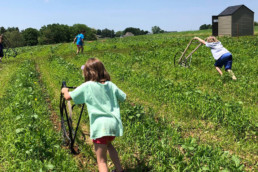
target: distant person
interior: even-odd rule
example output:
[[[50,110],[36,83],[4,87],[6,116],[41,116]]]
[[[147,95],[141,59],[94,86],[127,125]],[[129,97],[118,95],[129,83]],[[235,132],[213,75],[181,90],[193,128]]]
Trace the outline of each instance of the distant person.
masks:
[[[215,38],[217,37],[211,36],[207,38],[207,42],[198,37],[195,37],[193,38],[204,44],[211,49],[211,52],[213,56],[216,61],[214,65],[216,69],[222,77],[223,74],[221,70],[221,69],[224,65],[226,71],[230,74],[233,80],[235,80],[237,79],[232,70],[231,71],[232,63],[232,54],[225,48],[223,46],[220,41]]]
[[[83,52],[84,38],[85,31],[83,31],[85,30],[81,31],[81,33],[77,35],[74,39],[74,44],[76,40],[77,48],[77,53],[75,54],[77,54],[81,51],[82,54]]]
[[[2,59],[4,55],[3,50],[4,46],[3,48],[3,35],[0,35],[0,62],[2,62]]]
[[[125,101],[126,97],[126,94],[110,81],[110,76],[106,70],[102,62],[95,58],[90,58],[82,68],[84,73],[85,83],[84,83],[71,92],[68,92],[68,88],[62,88],[62,92],[66,100],[73,100],[77,104],[82,104],[86,103],[88,111],[90,122],[90,137],[93,141],[97,158],[98,168],[100,172],[108,172],[107,159],[107,150],[109,153],[110,157],[114,164],[116,169],[115,172],[123,172],[122,166],[121,166],[117,151],[113,146],[111,142],[115,139],[116,136],[122,136],[123,132],[123,128],[120,113],[119,101]]]

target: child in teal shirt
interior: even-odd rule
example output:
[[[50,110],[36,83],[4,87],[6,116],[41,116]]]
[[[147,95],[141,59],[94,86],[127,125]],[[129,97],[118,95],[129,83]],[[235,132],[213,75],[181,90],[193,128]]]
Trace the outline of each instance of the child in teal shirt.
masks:
[[[120,113],[119,101],[124,101],[126,98],[126,94],[110,81],[110,76],[106,70],[102,62],[95,58],[90,58],[86,63],[83,68],[83,72],[85,80],[85,83],[84,83],[71,92],[68,92],[68,88],[63,88],[62,91],[66,100],[73,100],[77,104],[81,104],[86,103],[88,111],[90,122],[90,136],[93,141],[97,158],[98,166],[100,172],[104,172],[108,171],[107,163],[107,149],[116,168],[116,172],[123,171],[120,162],[117,151],[116,150],[111,143],[115,138],[117,136],[123,136],[123,128]]]

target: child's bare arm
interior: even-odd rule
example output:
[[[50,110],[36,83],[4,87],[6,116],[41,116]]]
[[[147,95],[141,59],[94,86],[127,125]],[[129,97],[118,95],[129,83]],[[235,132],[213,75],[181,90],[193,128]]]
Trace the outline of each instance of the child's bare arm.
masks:
[[[75,43],[75,40],[76,42],[77,37],[75,37],[73,43]]]
[[[68,100],[72,100],[72,99],[68,91],[68,88],[62,88],[61,92],[63,93],[65,99]]]
[[[203,44],[206,44],[206,42],[200,38],[198,37],[194,37],[195,40],[197,40]]]

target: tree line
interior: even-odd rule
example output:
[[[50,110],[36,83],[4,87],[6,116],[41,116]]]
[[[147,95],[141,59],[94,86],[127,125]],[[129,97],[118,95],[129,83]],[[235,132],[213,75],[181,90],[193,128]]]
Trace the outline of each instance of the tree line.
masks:
[[[145,35],[151,32],[145,30],[141,30],[140,28],[129,27],[122,31],[119,31],[116,32],[113,30],[106,29],[108,28],[102,30],[98,29],[97,31],[97,35],[102,38],[109,37],[111,38],[123,36],[124,35],[128,32],[130,32],[136,36],[139,35]],[[166,32],[163,30],[158,26],[153,26],[152,29],[151,28],[153,34],[164,33]]]
[[[199,29],[200,30],[212,29],[212,25],[210,24],[204,24],[200,26]]]
[[[115,32],[114,30],[107,29],[95,29],[91,28],[84,24],[75,24],[72,26],[65,25],[56,23],[58,24],[51,24],[42,26],[39,30],[32,28],[28,28],[24,30],[21,30],[17,27],[7,27],[9,28],[0,27],[0,34],[4,34],[4,37],[7,38],[8,42],[4,42],[4,46],[13,47],[32,46],[37,45],[41,45],[54,44],[59,43],[72,42],[75,36],[83,30],[85,31],[85,40],[95,40],[98,38],[105,38],[110,37],[108,38],[120,37],[124,35],[128,32],[130,32],[136,36],[139,35],[144,35],[149,33],[149,31],[143,30],[139,28],[129,27],[123,30],[124,31],[119,31]],[[157,26],[152,26],[152,34],[164,33],[165,31],[161,29],[161,28]]]
[[[75,24],[72,26],[70,26],[62,24],[50,24],[45,26],[43,26],[38,30],[34,28],[29,28],[20,31],[18,27],[8,27],[7,29],[3,27],[0,27],[0,34],[3,34],[5,38],[7,38],[8,42],[8,47],[16,47],[27,46],[42,45],[60,43],[69,42],[73,41],[74,37],[83,30],[87,31],[85,35],[88,40],[96,40],[96,30],[89,27],[83,24]],[[4,44],[7,44],[7,42],[4,42]]]
[[[138,35],[144,35],[150,33],[147,31],[142,30],[139,28],[129,27],[125,29],[126,30],[114,32],[114,30],[112,30],[106,29],[108,28],[102,30],[98,29],[97,31],[97,35],[102,38],[109,37],[111,38],[118,37],[125,35],[127,32],[131,32],[133,34],[137,36]]]

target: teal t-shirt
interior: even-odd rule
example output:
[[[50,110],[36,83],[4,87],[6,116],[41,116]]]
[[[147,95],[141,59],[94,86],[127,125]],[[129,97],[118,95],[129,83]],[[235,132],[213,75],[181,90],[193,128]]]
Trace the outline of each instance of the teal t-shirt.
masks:
[[[90,122],[90,138],[95,139],[100,138],[104,136],[123,136],[123,128],[121,119],[120,114],[120,109],[118,101],[124,101],[126,98],[126,94],[121,90],[113,83],[111,81],[107,81],[103,84],[93,81],[89,81],[84,83],[78,87],[73,91],[69,93],[75,104],[81,104],[86,103],[88,111]]]

